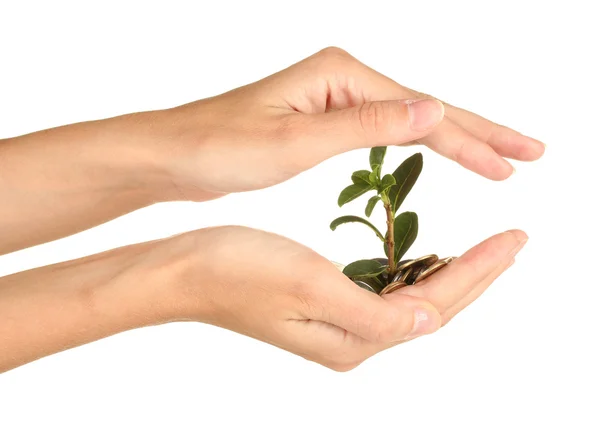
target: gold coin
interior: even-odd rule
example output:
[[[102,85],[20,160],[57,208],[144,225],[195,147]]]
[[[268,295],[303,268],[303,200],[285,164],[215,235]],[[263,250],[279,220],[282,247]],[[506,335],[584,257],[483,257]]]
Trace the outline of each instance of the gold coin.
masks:
[[[413,271],[413,267],[406,269],[403,275],[400,277],[399,282],[405,283],[405,285],[408,278],[409,278]]]
[[[422,281],[433,274],[441,269],[448,264],[445,259],[441,259],[421,272],[417,277],[414,282],[414,284],[415,284]]]
[[[409,268],[413,268],[414,269],[423,266],[428,266],[435,263],[438,259],[438,255],[431,254],[430,255],[426,255],[416,259],[413,259],[400,262],[396,269],[399,271],[403,271]]]
[[[371,292],[376,293],[375,289],[369,284],[361,280],[353,280],[354,283],[358,285],[358,286]]]
[[[419,274],[421,272],[426,269],[433,264],[438,261],[438,256],[434,254],[429,254],[415,259],[410,262],[410,268],[412,269],[412,273],[410,275],[405,281],[408,285],[414,284],[414,281]]]
[[[399,281],[406,282],[406,279],[411,275],[413,271],[413,267],[409,267],[405,269],[397,272],[393,279],[392,279],[390,283]]]
[[[386,286],[379,294],[381,296],[387,293],[389,293],[407,285],[406,281],[412,272],[412,268],[408,268],[403,272],[398,272],[391,283]]]
[[[407,260],[399,262],[398,266],[396,266],[396,270],[399,272],[404,270],[412,266],[414,262],[414,259],[410,259],[408,260]]]
[[[418,265],[429,266],[433,264],[439,260],[438,256],[434,254],[430,254],[418,258],[413,260],[413,265]]]
[[[382,296],[385,294],[392,292],[405,286],[407,285],[403,282],[397,281],[389,284],[381,291],[379,295]]]
[[[416,282],[415,281],[419,275],[421,273],[425,270],[427,270],[429,266],[416,266],[412,268],[413,270],[409,277],[405,280],[408,285],[412,285]]]

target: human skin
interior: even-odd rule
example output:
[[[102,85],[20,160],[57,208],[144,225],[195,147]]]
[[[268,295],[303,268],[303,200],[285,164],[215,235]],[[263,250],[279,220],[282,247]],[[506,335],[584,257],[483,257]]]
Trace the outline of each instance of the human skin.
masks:
[[[274,234],[238,226],[227,226],[204,229],[161,240],[129,246],[88,257],[11,275],[0,279],[0,373],[47,355],[134,328],[177,321],[192,321],[213,324],[266,342],[338,371],[348,371],[376,353],[416,337],[434,332],[479,296],[513,261],[515,255],[528,238],[522,231],[514,230],[491,237],[424,281],[381,297],[356,286],[325,258],[296,242]]]
[[[413,100],[425,96],[402,86],[369,68],[340,49],[328,48],[272,76],[221,95],[170,109],[130,114],[114,118],[60,127],[0,141],[0,234],[0,254],[60,238],[99,224],[139,208],[158,202],[176,200],[205,201],[230,193],[264,188],[286,180],[337,154],[354,149],[376,146],[421,143],[490,179],[501,180],[510,176],[514,169],[503,157],[527,161],[539,158],[545,150],[542,143],[455,107],[432,100],[415,103],[411,108],[417,122],[410,124],[408,106],[403,100]]]
[[[176,200],[208,201],[230,193],[264,188],[284,181],[336,154],[362,147],[421,143],[492,180],[504,180],[514,171],[506,159],[533,160],[543,155],[544,144],[470,113],[408,89],[365,66],[342,50],[330,47],[274,75],[221,95],[170,109],[145,112],[51,129],[0,141],[0,254],[67,236],[152,203]],[[381,298],[356,287],[327,260],[299,244],[275,235],[240,227],[211,228],[0,278],[0,370],[6,370],[57,351],[136,327],[178,320],[191,320],[214,324],[252,336],[339,370],[352,368],[370,355],[416,335],[430,333],[467,305],[512,262],[514,250],[524,244],[525,234],[517,230],[490,238],[422,284],[405,288]],[[413,330],[415,320],[422,320],[417,334]],[[300,275],[287,269],[303,267]]]

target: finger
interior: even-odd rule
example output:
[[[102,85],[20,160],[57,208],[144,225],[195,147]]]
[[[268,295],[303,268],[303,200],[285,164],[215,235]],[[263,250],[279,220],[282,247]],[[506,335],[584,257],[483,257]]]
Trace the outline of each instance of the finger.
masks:
[[[341,278],[334,283],[330,280],[321,284],[325,287],[318,295],[317,313],[313,313],[311,318],[337,326],[366,340],[373,343],[388,343],[398,341],[414,335],[430,333],[438,329],[441,322],[439,313],[432,304],[421,298],[412,296],[392,297],[381,297],[359,287],[340,273]]]
[[[510,163],[504,159],[489,145],[483,142],[461,127],[450,120],[445,118],[433,132],[418,142],[429,147],[437,153],[458,163],[462,166],[489,179],[496,180],[503,180],[509,177],[515,171]]]
[[[473,248],[447,266],[424,281],[398,290],[396,294],[407,294],[423,298],[432,303],[437,309],[442,314],[466,297],[476,286],[488,276],[504,261],[518,252],[524,245],[527,240],[526,234],[518,230],[512,230],[491,237]]]
[[[514,258],[510,258],[501,264],[490,274],[482,281],[478,284],[462,299],[457,303],[452,306],[442,314],[442,323],[443,325],[447,324],[450,320],[481,296],[494,281],[510,267],[514,264]]]
[[[443,119],[444,111],[443,105],[438,100],[423,100],[415,101],[407,100],[369,102],[353,107],[326,113],[297,116],[308,121],[312,130],[310,136],[315,148],[322,151],[323,155],[330,156],[353,149],[401,144],[423,137],[432,131]],[[305,138],[298,145],[306,148]]]
[[[457,314],[478,298],[491,284],[496,279],[514,263],[514,259],[511,252],[506,260],[501,263],[486,277],[475,285],[464,297],[441,314],[441,318],[442,326],[446,324]],[[409,335],[401,340],[387,343],[380,343],[364,342],[359,344],[360,357],[364,359],[382,351],[416,338],[423,335],[418,334],[413,336]],[[406,287],[394,293],[385,295],[384,298],[393,300],[400,299],[404,295],[419,295],[414,291],[410,292],[411,288],[415,288],[419,285]]]
[[[465,168],[490,179],[499,181],[507,178],[514,173],[514,167],[501,156],[514,158],[515,152],[505,155],[501,152],[510,151],[509,147],[499,150],[493,147],[503,143],[497,141],[498,136],[507,132],[497,133],[491,145],[485,141],[491,136],[491,132],[483,133],[486,127],[491,130],[494,123],[487,121],[488,125],[481,123],[484,119],[474,114],[464,116],[455,120],[451,118],[450,109],[454,117],[460,117],[457,113],[458,108],[444,102],[444,106],[448,109],[443,120],[434,131],[419,141],[441,155],[458,163]],[[402,87],[408,94],[417,98],[434,99],[432,96],[415,91],[411,89]],[[467,130],[471,127],[474,131]],[[462,124],[467,122],[467,126]]]
[[[540,158],[545,151],[545,147],[544,143],[530,137],[524,135],[508,127],[500,125],[484,118],[470,111],[443,102],[446,108],[446,118],[453,122],[472,134],[473,136],[487,144],[496,152],[503,157],[524,161],[532,161]],[[434,98],[429,95],[410,90],[411,95],[417,98]]]
[[[492,147],[496,152],[502,156],[523,161],[533,161],[539,159],[543,154],[545,150],[545,145],[539,141],[530,137],[525,136],[514,130],[488,120],[478,115],[458,107],[450,106],[447,112],[449,118],[459,124],[465,129]]]
[[[477,284],[468,294],[457,303],[453,305],[447,310],[441,314],[441,326],[444,326],[459,313],[483,294],[488,287],[504,272],[514,263],[514,258],[509,258],[508,261],[501,264],[490,274],[482,281]],[[408,337],[400,341],[384,344],[380,344],[364,342],[359,345],[360,349],[360,355],[364,360],[375,354],[398,345],[414,339],[420,335],[412,337]],[[391,296],[395,294],[387,294]]]
[[[291,325],[289,329],[284,329],[285,348],[305,358],[319,363],[339,371],[346,371],[355,367],[370,356],[403,342],[436,331],[441,325],[441,317],[431,304],[412,296],[395,296],[389,295],[382,298],[357,287],[359,297],[358,308],[351,309],[352,299],[342,296],[343,303],[334,306],[333,310],[324,318],[329,321],[311,319],[305,320],[290,320]]]
[[[513,167],[501,156],[522,160],[531,160],[539,158],[543,152],[544,146],[538,141],[521,135],[515,131],[491,122],[465,110],[444,103],[448,108],[448,112],[441,124],[429,135],[423,134],[421,143],[425,144],[444,156],[456,161],[464,167],[493,180],[504,180],[514,172]],[[433,98],[433,97],[407,88],[367,66],[345,52],[338,49],[327,49],[337,66],[331,66],[329,89],[325,96],[335,107],[345,107],[369,101],[397,100],[404,98]],[[352,83],[339,79],[339,66],[352,75]],[[326,58],[327,54],[319,56]]]

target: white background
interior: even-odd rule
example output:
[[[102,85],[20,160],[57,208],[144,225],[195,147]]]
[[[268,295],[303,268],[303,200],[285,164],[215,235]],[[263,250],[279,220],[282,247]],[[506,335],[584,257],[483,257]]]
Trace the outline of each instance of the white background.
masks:
[[[379,354],[351,372],[337,373],[257,341],[210,326],[198,324],[173,324],[128,332],[52,356],[0,375],[0,420],[190,419],[249,419],[278,420],[383,419],[421,420],[562,419],[598,420],[599,362],[597,302],[600,294],[598,267],[598,195],[599,30],[593,1],[541,2],[425,1],[286,1],[138,2],[38,2],[0,1],[0,139],[62,124],[144,110],[169,107],[226,91],[273,73],[329,45],[340,46],[370,66],[408,86],[469,109],[544,141],[548,146],[544,159],[530,164],[516,163],[517,172],[508,182],[490,182],[424,149],[425,166],[421,178],[405,203],[405,209],[419,212],[421,229],[411,254],[457,255],[491,234],[512,228],[523,228],[531,238],[514,265],[483,297],[436,334]],[[341,214],[335,199],[352,171],[366,166],[368,152],[363,150],[336,157],[280,186],[207,203],[167,203],[144,209],[70,238],[0,257],[0,275],[87,255],[115,247],[218,224],[241,224],[273,231],[306,244],[332,260],[346,262],[380,252],[368,229],[347,226],[330,233],[328,222]],[[419,148],[389,150],[389,170]],[[359,201],[347,210],[361,212],[365,203]]]

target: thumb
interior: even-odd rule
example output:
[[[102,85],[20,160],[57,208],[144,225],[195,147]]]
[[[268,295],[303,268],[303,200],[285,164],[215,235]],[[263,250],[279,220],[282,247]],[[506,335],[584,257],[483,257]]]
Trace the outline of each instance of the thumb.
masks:
[[[322,114],[315,114],[314,118],[321,120],[313,126],[317,131],[314,136],[316,141],[325,147],[331,148],[331,154],[343,152],[354,149],[378,146],[397,145],[415,140],[423,137],[430,133],[441,121],[444,115],[444,106],[439,100],[433,99],[382,101],[367,102],[354,107],[334,111]]]
[[[335,289],[335,293],[329,296],[325,321],[338,326],[370,342],[377,343],[391,343],[409,339],[436,331],[441,326],[441,317],[435,307],[429,302],[422,298],[401,294],[389,293],[381,297],[346,281],[344,287]]]

